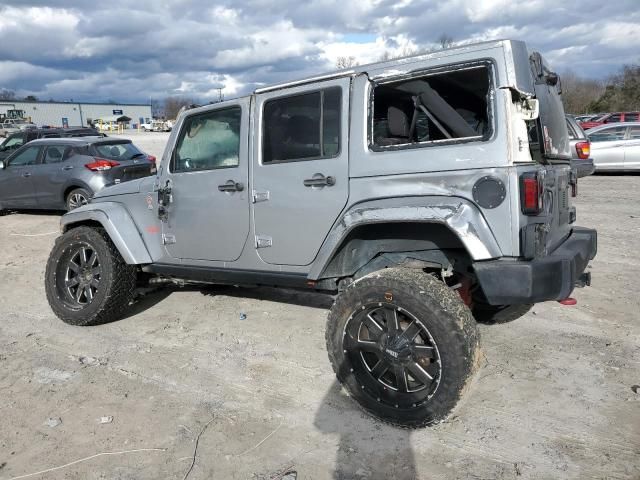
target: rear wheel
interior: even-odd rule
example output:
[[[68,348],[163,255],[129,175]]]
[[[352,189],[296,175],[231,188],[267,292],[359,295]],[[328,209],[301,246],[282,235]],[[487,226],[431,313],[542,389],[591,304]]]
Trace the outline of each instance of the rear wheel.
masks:
[[[76,188],[68,193],[66,198],[66,202],[67,210],[70,211],[84,205],[88,204],[91,197],[91,193],[87,190],[83,188]]]
[[[329,357],[338,378],[355,400],[368,412],[384,421],[403,427],[417,428],[441,421],[453,410],[474,371],[478,349],[478,335],[474,319],[458,295],[437,279],[419,270],[392,268],[370,274],[351,284],[338,297],[329,315],[326,337]]]
[[[78,227],[62,235],[56,242],[48,260],[45,277],[45,286],[47,299],[54,313],[66,323],[84,326],[100,324],[118,319],[133,300],[136,284],[136,266],[126,264],[104,230],[88,227]]]

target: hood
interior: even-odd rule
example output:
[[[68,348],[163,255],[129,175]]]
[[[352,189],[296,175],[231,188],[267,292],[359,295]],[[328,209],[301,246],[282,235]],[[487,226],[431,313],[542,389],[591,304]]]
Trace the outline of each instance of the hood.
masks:
[[[154,177],[152,176],[128,181],[118,184],[106,187],[96,193],[93,198],[99,198],[115,196],[119,195],[134,194],[139,193],[141,189],[141,184],[146,180],[150,179],[153,181]]]

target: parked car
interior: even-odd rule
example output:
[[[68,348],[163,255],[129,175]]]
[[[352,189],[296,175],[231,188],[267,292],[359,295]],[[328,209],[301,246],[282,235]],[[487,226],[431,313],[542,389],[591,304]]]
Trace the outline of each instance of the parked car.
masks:
[[[8,119],[3,122],[4,125],[9,127],[13,126],[13,128],[17,128],[20,130],[29,130],[38,128],[34,123],[21,119]]]
[[[6,137],[10,135],[11,134],[20,132],[19,128],[12,124],[8,124],[0,123],[0,137]]]
[[[578,177],[584,177],[592,174],[595,169],[593,160],[590,156],[590,142],[584,131],[573,117],[567,115],[567,128],[570,140],[571,160],[572,167],[577,171]]]
[[[141,123],[139,127],[140,129],[141,130],[145,132],[154,130],[153,129],[153,122],[143,122],[145,123]]]
[[[98,133],[95,129],[80,127],[78,128],[57,129],[51,128],[47,128],[23,131],[10,134],[0,145],[0,160],[4,159],[14,151],[30,141],[42,138],[60,138],[90,136],[104,136],[104,134]]]
[[[328,355],[338,379],[365,411],[393,424],[415,428],[441,421],[450,413],[470,383],[480,354],[476,318],[501,323],[525,314],[534,302],[567,299],[575,287],[588,285],[591,276],[584,269],[596,253],[596,231],[575,226],[570,194],[577,181],[571,172],[568,134],[559,92],[559,79],[538,53],[529,52],[524,42],[495,41],[370,65],[258,89],[250,95],[185,111],[179,118],[162,161],[160,175],[105,188],[88,204],[61,217],[63,235],[56,241],[46,266],[45,289],[54,314],[71,325],[92,325],[118,319],[132,303],[138,285],[188,281],[229,284],[255,284],[318,290],[337,295],[326,326]],[[535,146],[512,140],[527,135],[527,122],[543,141]]]
[[[70,137],[34,140],[15,151],[7,158],[0,161],[0,209],[65,209],[70,210],[87,204],[93,195],[108,186],[151,175],[156,171],[155,158],[142,152],[129,140],[100,137]]]
[[[595,168],[596,172],[605,171],[633,171],[640,170],[640,122],[633,122],[629,123],[622,123],[608,124],[590,129],[586,133],[591,143],[592,154],[594,158]]]
[[[587,121],[594,120],[600,117],[604,114],[588,114],[586,115],[580,115],[574,116],[575,120],[579,123],[581,123]]]
[[[613,113],[608,113],[601,116],[593,120],[587,121],[581,123],[581,127],[586,130],[602,125],[611,123],[626,122],[636,122],[640,121],[640,112],[617,112]]]

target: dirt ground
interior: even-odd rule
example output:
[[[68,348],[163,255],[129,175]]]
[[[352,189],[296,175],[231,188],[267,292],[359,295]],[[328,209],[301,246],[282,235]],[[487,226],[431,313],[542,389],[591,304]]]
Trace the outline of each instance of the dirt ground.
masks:
[[[640,392],[631,387],[640,384],[640,298],[636,292],[640,269],[640,176],[598,176],[581,180],[577,223],[599,228],[599,255],[592,263],[593,287],[576,291],[578,306],[568,307],[551,302],[537,305],[527,316],[507,325],[481,326],[483,363],[462,404],[446,423],[412,432],[389,427],[363,414],[336,384],[324,348],[324,326],[330,297],[264,288],[255,289],[225,288],[169,290],[146,297],[127,318],[104,326],[85,328],[68,326],[54,317],[46,302],[43,285],[44,265],[58,231],[59,214],[23,212],[0,216],[0,479],[182,479],[190,467],[199,434],[196,462],[188,479],[273,479],[295,470],[298,479],[488,479],[499,478],[640,479]],[[145,150],[159,156],[166,135],[149,133],[134,140]]]

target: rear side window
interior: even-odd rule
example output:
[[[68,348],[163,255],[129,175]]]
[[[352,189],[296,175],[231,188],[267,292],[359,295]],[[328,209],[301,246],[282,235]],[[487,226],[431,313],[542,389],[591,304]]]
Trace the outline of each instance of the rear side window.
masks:
[[[612,141],[623,140],[624,138],[627,127],[622,126],[618,127],[614,127],[608,128],[595,132],[588,134],[590,142],[599,142]]]
[[[265,102],[263,112],[264,125],[263,129],[262,164],[268,164],[293,161],[310,160],[334,157],[338,155],[340,150],[341,110],[341,87],[333,87],[323,90],[275,99]]]
[[[71,150],[70,146],[58,145],[47,147],[44,157],[44,163],[49,164],[60,163],[67,159],[70,156]]]
[[[624,116],[624,121],[627,122],[633,122],[638,121],[639,115],[638,113],[626,113]]]
[[[235,167],[239,166],[241,107],[233,107],[225,109],[212,111],[190,116],[184,121],[173,159],[172,172],[184,172],[208,170]]]
[[[486,140],[491,136],[490,103],[491,70],[489,64],[481,64],[446,72],[430,73],[398,81],[376,85],[373,91],[373,119],[371,127],[372,146],[374,150],[389,147],[427,146],[436,142],[456,142],[462,140]]]
[[[98,157],[104,158],[110,160],[129,160],[143,156],[142,152],[136,147],[132,143],[128,142],[129,143],[103,144],[99,144],[93,145]]]

